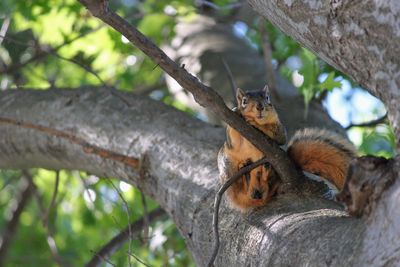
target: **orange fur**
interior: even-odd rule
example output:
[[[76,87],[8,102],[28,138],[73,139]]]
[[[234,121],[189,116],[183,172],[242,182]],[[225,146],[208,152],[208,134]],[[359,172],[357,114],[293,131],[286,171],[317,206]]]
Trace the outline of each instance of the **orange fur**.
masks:
[[[232,206],[242,211],[246,211],[247,209],[252,208],[258,207],[266,205],[271,198],[276,192],[278,183],[269,184],[269,180],[273,174],[271,173],[274,172],[271,168],[267,169],[263,166],[261,166],[254,169],[250,172],[250,178],[247,183],[245,176],[242,177],[237,181],[228,189],[227,194],[231,201]],[[259,190],[263,196],[259,199],[254,199],[251,194],[255,190]],[[261,177],[259,180],[257,177],[257,172],[261,173]]]
[[[240,210],[244,211],[248,209],[265,205],[277,191],[278,184],[277,176],[274,170],[269,166],[259,166],[251,171],[248,175],[248,181],[245,176],[240,178],[228,189],[227,194],[232,205]],[[281,144],[286,143],[286,135],[284,127],[280,122],[277,114],[274,108],[270,103],[266,95],[259,92],[253,95],[245,93],[239,90],[237,99],[238,101],[238,107],[236,110],[248,123],[257,128],[272,139]],[[227,125],[227,140],[220,152],[218,158],[218,165],[220,172],[220,178],[223,182],[235,173],[242,167],[250,162],[254,162],[264,157],[263,153],[254,146],[234,129]],[[247,97],[248,101],[245,105],[241,105],[242,97]]]
[[[355,150],[352,144],[343,138],[329,131],[318,129],[306,129],[296,132],[289,144],[288,151],[289,157],[293,160],[296,165],[304,171],[310,172],[327,179],[335,185],[339,189],[343,188],[350,161],[356,155]]]

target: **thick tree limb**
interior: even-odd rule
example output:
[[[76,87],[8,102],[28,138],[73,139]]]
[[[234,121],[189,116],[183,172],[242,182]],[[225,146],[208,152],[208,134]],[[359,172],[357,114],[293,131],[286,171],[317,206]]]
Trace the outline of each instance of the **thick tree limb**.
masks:
[[[139,158],[145,153],[148,160],[143,165],[146,174],[140,179],[137,169],[123,161],[87,152],[80,145],[60,136],[55,136],[34,128],[25,128],[15,124],[0,123],[0,168],[15,168],[42,167],[52,169],[77,169],[90,172],[97,175],[118,177],[141,188],[144,193],[154,198],[174,220],[199,267],[206,264],[212,251],[212,233],[211,228],[213,200],[218,182],[216,159],[217,151],[224,139],[224,130],[195,120],[184,114],[162,104],[145,98],[138,99],[129,94],[121,93],[128,105],[107,89],[101,90],[85,89],[81,90],[53,90],[41,91],[19,90],[4,91],[0,96],[0,116],[40,125],[68,133],[108,151],[117,151],[126,157]],[[241,216],[222,202],[220,212],[220,225],[225,226],[220,231],[221,245],[215,265],[242,266],[249,263],[256,266],[277,265],[289,265],[295,262],[299,265],[324,266],[328,262],[333,266],[360,266],[357,260],[367,256],[381,263],[397,259],[398,238],[386,239],[399,233],[399,225],[394,223],[385,228],[384,219],[400,217],[396,199],[400,191],[400,183],[398,178],[394,185],[380,198],[376,212],[369,216],[380,223],[368,224],[363,220],[349,218],[336,203],[319,198],[295,196],[291,194],[281,195],[262,208]],[[365,235],[366,229],[380,231],[380,235]],[[383,244],[382,248],[372,244]]]

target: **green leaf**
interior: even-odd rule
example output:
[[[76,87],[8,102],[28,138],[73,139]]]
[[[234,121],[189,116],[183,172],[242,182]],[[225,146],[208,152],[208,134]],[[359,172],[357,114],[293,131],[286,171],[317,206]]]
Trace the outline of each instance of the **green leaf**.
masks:
[[[321,91],[326,90],[331,91],[335,88],[341,88],[342,86],[342,85],[341,81],[336,81],[334,80],[335,76],[335,72],[330,72],[326,79],[321,83],[318,86],[319,90]]]

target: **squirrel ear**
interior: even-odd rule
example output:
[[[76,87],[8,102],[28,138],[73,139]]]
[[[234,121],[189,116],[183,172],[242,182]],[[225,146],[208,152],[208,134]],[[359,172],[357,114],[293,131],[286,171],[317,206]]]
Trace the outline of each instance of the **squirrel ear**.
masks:
[[[241,102],[241,101],[243,97],[244,95],[245,97],[245,93],[242,89],[238,88],[237,87],[236,94],[236,98],[239,106]]]
[[[270,95],[270,91],[268,85],[266,84],[263,89],[262,91],[264,92],[265,96],[269,96]]]

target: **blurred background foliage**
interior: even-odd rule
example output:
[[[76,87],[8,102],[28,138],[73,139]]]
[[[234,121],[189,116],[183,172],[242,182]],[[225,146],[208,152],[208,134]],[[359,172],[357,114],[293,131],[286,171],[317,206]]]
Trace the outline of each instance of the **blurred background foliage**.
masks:
[[[1,0],[0,7],[0,90],[32,88],[45,89],[50,87],[63,88],[77,88],[87,85],[110,86],[139,95],[147,95],[195,116],[195,112],[173,98],[167,89],[162,71],[149,59],[128,43],[127,39],[90,16],[77,0],[27,0]],[[92,257],[96,251],[129,223],[143,217],[143,202],[140,191],[119,180],[100,178],[77,171],[51,171],[40,169],[34,169],[25,172],[4,170],[0,172],[0,225],[2,234],[6,231],[27,177],[32,177],[33,188],[28,201],[20,215],[16,233],[9,248],[4,262],[4,266],[82,266]],[[391,158],[394,154],[394,135],[384,116],[386,112],[382,103],[364,90],[277,29],[272,24],[265,22],[270,39],[274,67],[295,85],[303,96],[306,106],[312,98],[321,100],[331,116],[348,129],[349,138],[358,146],[360,155],[371,154]],[[134,256],[130,257],[133,266],[144,266],[138,259],[152,266],[194,266],[183,240],[171,220],[164,217],[150,225],[148,240],[138,238],[131,241],[131,245],[126,244],[112,256],[106,266],[128,266],[128,248]],[[197,14],[199,1],[120,0],[110,2],[111,8],[117,11],[131,23],[135,25],[158,45],[169,43],[174,35],[174,27],[179,20],[192,20]],[[256,49],[262,52],[256,19],[252,25],[239,21],[230,21],[232,27]],[[230,5],[236,5],[236,1],[221,0],[210,2],[200,1],[216,9],[220,18],[229,17],[231,12]],[[378,123],[368,127],[348,126],[381,118]],[[147,208],[150,212],[158,206],[150,199],[146,199]],[[57,183],[58,190],[54,198],[54,191]]]

